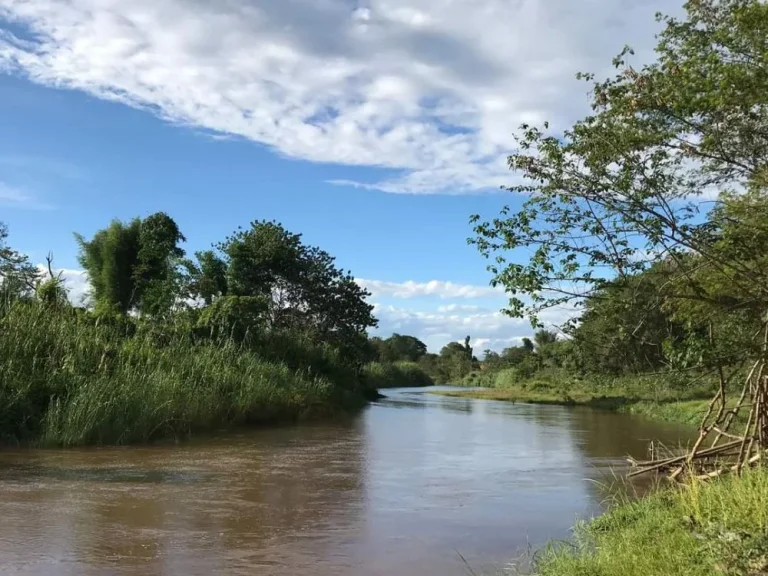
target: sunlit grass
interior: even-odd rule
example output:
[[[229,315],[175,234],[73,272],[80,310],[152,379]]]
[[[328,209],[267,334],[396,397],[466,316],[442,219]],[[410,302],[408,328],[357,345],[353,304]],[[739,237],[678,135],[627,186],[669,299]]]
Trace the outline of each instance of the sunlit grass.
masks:
[[[672,383],[663,375],[644,375],[594,379],[573,377],[561,371],[542,371],[530,379],[522,380],[517,378],[513,369],[509,369],[475,378],[478,383],[491,383],[492,387],[464,390],[436,391],[432,393],[450,396],[537,404],[580,405],[638,414],[659,420],[671,421],[694,425],[698,425],[706,410],[709,399],[714,392],[709,382],[692,385],[683,385]]]
[[[627,501],[592,522],[576,526],[574,545],[554,545],[538,554],[534,573],[540,576],[708,576],[715,574],[763,574],[768,568],[768,470],[753,470],[745,474],[743,478],[731,477],[707,484],[694,481],[680,488],[669,488],[637,501]]]

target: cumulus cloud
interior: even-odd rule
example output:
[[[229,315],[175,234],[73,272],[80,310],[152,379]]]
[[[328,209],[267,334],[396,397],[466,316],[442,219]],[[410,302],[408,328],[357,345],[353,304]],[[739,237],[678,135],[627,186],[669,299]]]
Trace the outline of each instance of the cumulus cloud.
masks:
[[[70,301],[75,305],[86,304],[90,290],[86,272],[82,270],[61,268],[55,268],[52,270],[54,275],[62,279]],[[38,264],[39,271],[47,278],[48,270],[46,265]]]
[[[442,346],[452,341],[463,341],[467,335],[471,335],[474,349],[479,353],[487,348],[498,351],[521,342],[523,337],[530,337],[534,330],[528,320],[511,318],[500,311],[480,308],[474,309],[459,306],[455,308],[447,307],[431,311],[427,311],[381,304],[374,304],[374,314],[379,320],[379,325],[374,334],[387,337],[394,332],[413,335],[422,340],[432,352],[438,352]],[[566,307],[549,310],[541,320],[548,326],[560,326],[573,316],[575,309]]]
[[[393,175],[380,181],[343,183],[389,191],[419,193],[477,191],[511,183],[504,159],[512,145],[510,135],[521,122],[551,121],[554,129],[561,129],[586,112],[586,87],[573,79],[575,71],[610,72],[610,59],[628,41],[636,47],[639,60],[646,59],[653,41],[654,11],[676,9],[663,0],[478,0],[474,2],[451,2],[444,0],[162,0],[0,0],[0,70],[22,73],[34,81],[50,86],[71,88],[152,111],[166,120],[262,143],[287,156],[312,161],[393,169]]]
[[[407,281],[403,282],[390,282],[378,280],[356,279],[358,284],[369,291],[374,298],[388,297],[402,299],[430,296],[445,299],[474,299],[486,297],[495,297],[504,296],[504,290],[501,288],[453,283],[454,282],[434,280],[426,282]]]

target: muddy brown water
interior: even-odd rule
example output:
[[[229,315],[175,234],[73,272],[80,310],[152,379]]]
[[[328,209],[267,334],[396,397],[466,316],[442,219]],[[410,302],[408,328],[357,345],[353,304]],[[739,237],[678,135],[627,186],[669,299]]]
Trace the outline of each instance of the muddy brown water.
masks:
[[[388,396],[346,423],[292,426],[230,434],[173,445],[55,451],[0,450],[0,575],[271,575],[450,576],[478,572],[499,572],[512,560],[552,539],[568,538],[574,521],[600,512],[608,491],[602,486],[623,463],[626,454],[644,457],[650,438],[674,444],[690,437],[690,430],[628,416],[578,408],[516,404],[428,395],[422,390],[387,390]]]

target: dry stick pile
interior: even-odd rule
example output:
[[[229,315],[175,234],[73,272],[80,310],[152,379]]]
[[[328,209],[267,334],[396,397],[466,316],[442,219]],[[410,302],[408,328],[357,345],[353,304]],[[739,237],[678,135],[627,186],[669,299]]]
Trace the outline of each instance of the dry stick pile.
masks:
[[[708,410],[702,421],[699,436],[693,447],[687,454],[648,461],[636,461],[630,458],[630,463],[639,469],[630,472],[630,476],[660,471],[668,472],[671,479],[678,479],[685,471],[702,479],[714,478],[728,472],[740,473],[745,467],[753,466],[759,462],[768,446],[768,376],[765,358],[760,358],[752,367],[747,377],[737,403],[728,410],[726,403],[726,380],[721,371],[719,390],[708,406]],[[730,433],[730,428],[740,411],[747,408],[751,409],[746,424],[741,435]],[[714,440],[705,448],[705,443],[713,436]]]

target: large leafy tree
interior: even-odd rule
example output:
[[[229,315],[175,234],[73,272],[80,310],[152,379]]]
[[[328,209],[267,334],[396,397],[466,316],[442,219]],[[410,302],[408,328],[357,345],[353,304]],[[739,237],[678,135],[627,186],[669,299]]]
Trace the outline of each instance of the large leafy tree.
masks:
[[[196,262],[189,260],[183,261],[188,274],[188,292],[191,297],[201,299],[205,305],[210,305],[216,297],[226,296],[228,292],[227,277],[227,265],[221,257],[211,250],[196,252]]]
[[[648,271],[631,276],[627,276],[606,285],[587,299],[578,325],[571,332],[583,368],[589,372],[618,373],[657,370],[670,363],[668,348],[682,341],[686,330],[684,326],[674,321],[667,307],[662,288],[664,284],[674,278],[663,266],[656,266]]]
[[[372,314],[373,307],[365,301],[369,294],[357,284],[351,274],[338,268],[333,257],[320,248],[304,245],[300,234],[291,233],[278,223],[269,221],[256,221],[247,229],[238,231],[217,246],[220,255],[207,253],[198,256],[198,292],[203,298],[210,300],[217,296],[249,298],[263,308],[263,326],[269,330],[296,330],[344,343],[356,342],[362,345],[366,330],[377,323]]]
[[[699,0],[686,3],[686,19],[658,17],[666,24],[658,39],[657,60],[637,70],[627,62],[632,50],[626,49],[614,62],[619,72],[615,77],[597,83],[589,73],[580,76],[593,83],[592,113],[561,134],[550,132],[549,126],[523,126],[518,136],[518,149],[509,159],[510,167],[521,176],[521,184],[513,189],[528,196],[519,212],[506,207],[498,218],[484,222],[474,216],[476,237],[471,240],[490,259],[494,283],[504,285],[512,295],[508,312],[517,316],[527,315],[537,321],[542,310],[600,295],[600,290],[662,264],[674,272],[674,279],[662,287],[666,301],[698,302],[702,320],[706,316],[749,304],[762,314],[768,309],[767,268],[755,265],[753,250],[742,246],[740,253],[725,253],[719,224],[706,216],[713,204],[723,211],[743,190],[763,199],[768,185],[768,5],[757,0]],[[732,299],[723,299],[696,273],[703,269],[727,283]],[[526,262],[513,261],[507,253],[517,248],[527,248],[533,256]]]
[[[172,308],[179,295],[180,287],[179,265],[185,253],[178,244],[186,240],[175,221],[165,213],[160,212],[151,215],[141,221],[138,242],[139,249],[136,255],[136,263],[132,273],[135,289],[135,297],[138,308],[144,313],[156,316],[164,314]]]
[[[386,339],[376,338],[372,338],[372,343],[376,349],[378,356],[381,361],[388,362],[405,361],[416,362],[427,353],[427,345],[414,336],[395,334]]]

